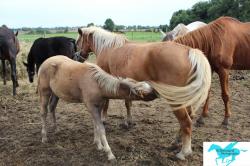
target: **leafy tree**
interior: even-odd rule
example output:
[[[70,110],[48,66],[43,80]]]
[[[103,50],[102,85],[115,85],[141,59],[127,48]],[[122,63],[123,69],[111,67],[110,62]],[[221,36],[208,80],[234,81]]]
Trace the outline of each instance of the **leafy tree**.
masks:
[[[115,25],[112,19],[108,18],[108,20],[107,18],[104,24],[104,29],[106,29],[112,32],[114,31],[115,27]]]
[[[86,27],[94,26],[94,23],[90,23],[86,25],[88,26]]]

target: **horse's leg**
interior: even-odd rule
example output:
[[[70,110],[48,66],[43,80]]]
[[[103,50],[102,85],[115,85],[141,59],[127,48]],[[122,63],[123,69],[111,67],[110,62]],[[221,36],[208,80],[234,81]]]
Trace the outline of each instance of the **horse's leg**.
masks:
[[[13,84],[13,95],[16,95],[16,88],[18,84],[17,82],[16,69],[16,62],[15,58],[11,58],[10,60],[11,68],[11,77]]]
[[[100,137],[101,143],[103,146],[103,150],[107,153],[108,157],[108,161],[109,160],[115,159],[115,156],[114,156],[108,143],[106,137],[105,129],[103,124],[101,120],[101,110],[102,110],[100,106],[92,104],[94,105],[90,106],[88,110],[89,110],[93,118],[95,124],[94,130],[95,128],[94,132],[97,136],[97,140],[99,136]]]
[[[105,100],[102,113],[102,121],[105,125],[106,123],[107,116],[107,112],[109,105],[109,99]]]
[[[132,116],[131,111],[132,101],[130,100],[125,100],[125,104],[127,111],[127,125],[128,127],[132,127],[134,124],[132,120]]]
[[[182,130],[180,126],[180,129],[178,133],[177,132],[175,139],[170,143],[173,145],[178,145],[181,141],[181,134]],[[192,106],[190,106],[186,108],[188,114],[191,119],[193,119],[193,117],[194,115]]]
[[[102,146],[101,139],[99,133],[97,133],[96,125],[94,120],[93,119],[94,131],[94,142],[93,143],[97,145],[97,149],[100,150],[104,149],[103,148],[103,144]]]
[[[199,118],[198,118],[196,122],[199,124],[205,124],[204,121],[204,117],[208,117],[208,106],[209,102],[210,90],[211,89],[210,87],[207,98],[204,105],[202,113]]]
[[[57,127],[56,122],[55,110],[59,99],[55,94],[52,94],[49,101],[49,111],[51,112],[53,124],[52,131],[55,132]]]
[[[187,108],[181,108],[183,109],[175,110],[174,113],[178,120],[180,124],[181,131],[182,143],[182,148],[180,152],[176,155],[178,159],[184,160],[186,156],[192,153],[191,144],[192,125],[192,121],[186,109]]]
[[[228,80],[229,74],[228,70],[224,69],[220,69],[218,72],[221,86],[222,97],[225,107],[225,112],[224,119],[222,123],[222,124],[227,126],[228,125],[228,121],[231,114],[231,112],[229,100],[230,99],[229,94]]]
[[[47,136],[47,124],[46,119],[48,110],[48,106],[50,95],[49,93],[43,93],[45,94],[40,94],[41,111],[40,113],[41,115],[42,127],[42,132],[41,130],[42,136],[42,142],[45,143],[48,141]]]
[[[3,78],[3,82],[5,86],[6,84],[6,69],[5,60],[2,60],[2,64]]]

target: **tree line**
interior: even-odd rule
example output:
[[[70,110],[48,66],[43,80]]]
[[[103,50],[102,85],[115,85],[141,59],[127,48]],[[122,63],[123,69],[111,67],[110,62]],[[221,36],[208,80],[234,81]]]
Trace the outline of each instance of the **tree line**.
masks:
[[[207,23],[208,23],[222,16],[230,16],[238,19],[241,21],[245,22],[250,21],[250,0],[211,0],[207,1],[203,1],[199,2],[192,6],[192,8],[187,10],[179,10],[173,13],[170,23],[168,27],[169,29],[173,29],[174,27],[180,23],[188,24],[195,21],[201,21]]]

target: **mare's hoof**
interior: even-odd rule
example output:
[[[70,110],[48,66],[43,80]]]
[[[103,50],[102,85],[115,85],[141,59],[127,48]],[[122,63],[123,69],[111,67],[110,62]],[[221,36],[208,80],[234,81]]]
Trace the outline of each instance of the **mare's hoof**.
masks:
[[[225,118],[222,123],[222,125],[227,127],[229,123],[229,122],[228,118]]]
[[[196,124],[195,126],[198,127],[204,126],[205,122],[204,123],[204,118],[201,116],[197,119]]]

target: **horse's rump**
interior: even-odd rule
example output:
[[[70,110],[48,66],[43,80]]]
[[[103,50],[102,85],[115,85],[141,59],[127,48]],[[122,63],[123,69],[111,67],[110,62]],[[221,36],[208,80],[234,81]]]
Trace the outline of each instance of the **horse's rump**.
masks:
[[[164,98],[171,107],[175,110],[186,107],[191,106],[193,107],[193,112],[197,111],[197,110],[207,97],[211,82],[211,71],[210,66],[207,60],[202,52],[198,50],[194,49],[190,49],[189,52],[189,59],[191,64],[191,68],[188,81],[186,86],[180,87],[171,85],[167,85],[165,84],[152,81],[149,81],[150,85],[160,94],[160,96]]]

